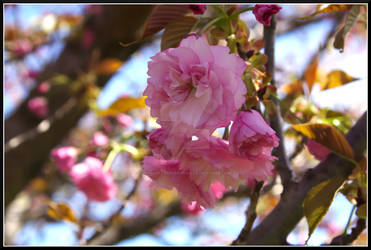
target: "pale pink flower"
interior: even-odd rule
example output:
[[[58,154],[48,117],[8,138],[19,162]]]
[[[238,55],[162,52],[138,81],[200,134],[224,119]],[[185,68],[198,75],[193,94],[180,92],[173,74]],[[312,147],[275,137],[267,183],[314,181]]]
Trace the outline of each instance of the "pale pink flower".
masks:
[[[99,131],[95,132],[93,136],[92,143],[95,146],[99,146],[97,147],[106,146],[109,142],[109,138],[103,133]]]
[[[72,179],[75,183],[78,189],[85,193],[85,194],[89,200],[99,201],[103,202],[111,199],[115,197],[117,192],[117,187],[114,182],[112,175],[110,171],[103,171],[103,163],[99,159],[92,157],[87,157],[83,162],[75,165],[71,168],[70,175]]]
[[[33,113],[40,118],[44,118],[47,116],[48,110],[48,102],[46,98],[42,97],[35,97],[31,99],[30,99],[27,104],[29,110]]]
[[[187,143],[179,159],[180,161],[179,168],[183,170],[189,170],[189,174],[191,179],[205,190],[210,188],[215,182],[218,182],[228,189],[233,188],[231,189],[237,190],[240,185],[244,185],[253,179],[260,181],[266,181],[268,177],[273,175],[274,167],[272,163],[276,158],[270,155],[269,151],[265,150],[261,153],[260,157],[253,160],[238,155],[229,151],[228,142],[220,138],[211,136],[208,138],[201,138]]]
[[[245,100],[246,89],[241,77],[246,67],[245,62],[239,57],[233,54],[229,54],[229,48],[224,46],[209,46],[204,38],[191,35],[182,40],[178,48],[170,48],[155,55],[148,64],[148,85],[143,94],[146,98],[145,102],[151,109],[151,115],[158,118],[157,122],[168,129],[170,127],[175,131],[179,128],[190,136],[195,135],[196,131],[201,130],[208,130],[210,135],[217,127],[228,126],[235,117],[238,110],[241,107]]]
[[[213,207],[215,203],[215,197],[213,193],[210,189],[203,189],[200,184],[196,184],[190,175],[190,170],[183,170],[179,168],[179,160],[167,160],[158,158],[151,156],[146,156],[143,161],[142,168],[143,166],[143,173],[149,177],[153,180],[153,185],[157,188],[164,188],[169,189],[176,188],[180,197],[183,203],[192,204],[192,202],[197,202],[198,205],[204,207],[204,208]]]
[[[39,93],[44,94],[48,92],[50,88],[50,84],[47,82],[43,82],[39,84],[37,88],[37,90]]]
[[[118,115],[117,114],[116,120],[117,118],[118,123],[125,128],[129,127],[133,124],[133,120],[131,116],[130,116],[126,114],[122,113]]]
[[[262,154],[266,154],[262,151],[269,152],[273,147],[277,147],[279,144],[279,139],[276,135],[275,131],[269,126],[260,114],[256,111],[252,109],[246,112],[240,112],[233,123],[230,133],[229,138],[229,143],[230,151],[242,157],[245,157],[251,160],[257,159]]]
[[[267,4],[258,4],[254,6],[253,13],[255,16],[256,20],[266,26],[270,26],[270,23],[273,15],[278,13],[278,12],[283,8],[279,6],[274,4],[271,5]]]
[[[67,147],[62,147],[56,148],[52,150],[51,155],[56,164],[58,169],[62,172],[69,172],[71,168],[75,163],[77,159],[78,154],[78,150],[74,147],[70,146],[65,146]]]
[[[180,134],[175,133],[171,134],[169,130],[164,128],[159,128],[152,131],[148,136],[149,145],[151,149],[154,156],[161,158],[168,159],[176,157],[181,151],[185,143],[192,138],[185,136],[185,133],[178,133]]]
[[[196,4],[194,5],[187,5],[188,8],[196,15],[202,15],[205,11],[207,7],[206,5],[200,4]]]
[[[317,160],[322,161],[326,159],[327,157],[331,152],[329,149],[314,141],[315,140],[308,139],[307,143],[307,147],[309,151]]]

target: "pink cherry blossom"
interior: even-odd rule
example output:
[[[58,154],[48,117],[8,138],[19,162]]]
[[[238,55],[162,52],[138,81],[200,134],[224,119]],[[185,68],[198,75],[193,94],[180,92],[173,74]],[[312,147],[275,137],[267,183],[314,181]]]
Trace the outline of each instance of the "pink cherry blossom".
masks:
[[[228,126],[235,117],[238,110],[241,107],[245,100],[246,89],[241,77],[246,67],[245,62],[239,57],[233,54],[229,54],[229,48],[224,46],[209,46],[204,38],[191,35],[182,40],[178,48],[170,48],[155,55],[148,64],[148,85],[143,94],[147,97],[145,101],[147,105],[151,108],[151,115],[158,118],[157,122],[168,129],[170,128],[176,131],[178,128],[185,132],[190,136],[197,134],[198,130],[207,130],[210,135],[216,128],[221,127]]]
[[[75,183],[78,189],[85,193],[85,194],[89,200],[99,201],[103,202],[111,199],[115,197],[117,192],[117,187],[114,182],[112,175],[110,171],[103,171],[103,163],[99,159],[92,157],[87,157],[83,162],[75,165],[71,168],[70,175],[72,179]]]
[[[161,158],[168,159],[176,157],[181,151],[184,145],[188,141],[192,139],[184,134],[186,133],[172,133],[167,129],[163,128],[159,128],[154,130],[148,135],[149,145],[151,149],[154,156]]]
[[[48,92],[50,88],[50,84],[47,82],[43,82],[39,84],[37,88],[37,90],[39,93],[44,94]]]
[[[246,112],[240,112],[236,118],[231,128],[229,139],[229,144],[230,150],[241,157],[245,157],[251,160],[254,160],[259,157],[263,152],[279,145],[279,139],[276,135],[274,130],[268,125],[261,115],[256,110],[250,110]]]
[[[106,146],[109,142],[109,138],[103,133],[99,131],[95,132],[93,136],[92,143],[95,146],[99,146],[97,147]]]
[[[188,5],[187,7],[196,15],[202,15],[205,11],[207,7],[206,5],[201,4],[197,4],[195,5]]]
[[[237,190],[240,185],[244,185],[253,179],[260,181],[266,181],[268,177],[273,175],[274,167],[272,163],[276,158],[271,155],[269,150],[265,150],[261,153],[260,157],[253,160],[235,154],[229,151],[228,142],[220,138],[211,136],[208,138],[201,138],[187,143],[179,159],[180,161],[179,168],[183,170],[189,170],[189,172],[191,179],[205,190],[211,187],[213,183],[218,182],[228,189],[233,188],[231,189]]]
[[[179,160],[167,160],[150,156],[146,156],[143,161],[142,168],[143,166],[143,173],[152,179],[153,183],[156,188],[164,188],[169,189],[176,188],[180,197],[183,202],[188,204],[192,204],[192,202],[197,202],[198,205],[206,208],[214,206],[215,202],[215,197],[213,193],[210,189],[205,189],[201,187],[203,185],[196,184],[190,175],[190,170],[183,170],[179,168]]]
[[[48,102],[46,98],[42,97],[35,97],[31,99],[30,99],[27,104],[29,110],[33,113],[40,118],[44,118],[47,116],[48,110]]]
[[[273,15],[278,13],[281,9],[282,7],[272,4],[273,5],[265,4],[258,4],[254,6],[253,13],[255,16],[256,20],[266,26],[270,26],[270,23]]]
[[[78,152],[77,148],[70,146],[65,146],[67,147],[62,147],[56,148],[52,150],[51,155],[56,164],[58,169],[62,172],[69,172],[71,168],[75,163],[77,159]]]
[[[309,151],[317,160],[322,161],[326,159],[329,153],[331,153],[331,151],[327,148],[316,142],[314,140],[308,139],[307,143],[307,147]]]
[[[130,127],[133,123],[133,119],[131,118],[132,117],[126,114],[122,113],[118,115],[117,116],[116,118],[118,122],[121,126],[125,128]]]

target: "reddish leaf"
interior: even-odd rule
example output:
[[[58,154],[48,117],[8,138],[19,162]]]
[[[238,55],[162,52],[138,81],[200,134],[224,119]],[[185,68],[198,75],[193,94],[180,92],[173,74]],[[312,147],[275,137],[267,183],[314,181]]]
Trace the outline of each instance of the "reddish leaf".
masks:
[[[183,38],[188,35],[197,20],[197,19],[191,16],[184,16],[179,18],[165,27],[165,30],[162,37],[161,44],[161,50],[165,50],[172,47],[176,47]]]
[[[123,46],[128,46],[140,41],[145,38],[154,34],[166,27],[170,23],[180,17],[185,15],[189,10],[186,5],[156,5],[153,9],[145,22],[142,34],[139,39],[133,42],[126,44],[120,44]]]

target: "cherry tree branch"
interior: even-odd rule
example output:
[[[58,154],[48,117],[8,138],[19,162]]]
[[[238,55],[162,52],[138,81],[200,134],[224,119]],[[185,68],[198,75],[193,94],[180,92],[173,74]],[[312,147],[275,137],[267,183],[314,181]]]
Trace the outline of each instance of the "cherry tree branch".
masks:
[[[275,163],[276,169],[280,176],[285,190],[290,183],[292,175],[289,162],[287,158],[282,127],[282,121],[280,113],[280,105],[275,101],[275,114],[269,115],[269,119],[271,127],[276,131],[276,134],[280,141],[279,146],[273,150],[272,154],[278,157],[278,159]],[[268,62],[266,66],[267,70],[271,77],[271,84],[275,86],[274,71],[275,66],[274,57],[274,46],[275,38],[276,20],[274,15],[271,20],[271,26],[264,26],[264,36],[265,46],[264,51],[268,58]]]
[[[273,245],[286,244],[286,239],[289,233],[294,229],[297,224],[303,217],[303,209],[302,204],[306,196],[310,189],[322,182],[335,177],[342,177],[345,181],[355,167],[352,163],[339,157],[334,154],[330,154],[325,161],[323,161],[314,168],[307,171],[300,182],[297,183],[291,182],[287,190],[282,196],[280,201],[272,211],[255,229],[251,231],[248,239],[244,244],[253,245]],[[367,110],[345,136],[347,140],[353,149],[356,161],[360,160],[366,148],[367,140],[366,131],[367,133]]]

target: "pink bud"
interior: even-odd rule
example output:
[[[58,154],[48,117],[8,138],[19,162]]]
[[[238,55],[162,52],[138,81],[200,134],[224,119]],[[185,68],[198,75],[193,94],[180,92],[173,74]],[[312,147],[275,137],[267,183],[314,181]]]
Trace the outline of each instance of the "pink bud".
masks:
[[[87,157],[83,162],[75,165],[71,168],[70,175],[72,179],[75,183],[78,189],[85,193],[85,194],[89,200],[101,201],[102,202],[109,200],[115,197],[117,193],[117,187],[114,182],[112,175],[110,171],[103,171],[103,163],[99,159],[92,157]]]
[[[95,146],[105,146],[109,143],[109,139],[106,135],[99,131],[97,132],[95,132],[93,136],[92,143]]]
[[[42,97],[35,97],[31,99],[30,99],[27,104],[30,111],[39,117],[42,118],[46,117],[48,112],[48,103],[46,98]]]
[[[42,82],[37,88],[38,92],[42,94],[44,94],[48,92],[50,88],[50,86],[48,82]]]
[[[207,6],[202,4],[198,4],[196,5],[188,5],[187,7],[196,15],[202,15],[205,11],[207,7]]]
[[[263,118],[257,111],[253,110],[248,111],[239,113],[234,122],[231,128],[229,142],[230,151],[240,156],[245,157],[251,160],[257,159],[261,154],[265,154],[270,151],[273,147],[277,147],[279,144],[279,139],[276,135],[274,130],[269,126]]]
[[[78,152],[78,150],[74,147],[69,146],[67,147],[62,147],[52,150],[51,155],[56,164],[58,168],[61,172],[69,172],[71,168],[75,163],[77,158]]]
[[[120,125],[126,128],[132,125],[133,121],[132,117],[123,113],[118,115],[117,116],[117,120]]]
[[[331,152],[330,150],[318,143],[313,140],[309,139],[308,139],[307,143],[307,147],[309,151],[314,157],[320,161],[322,161],[326,159],[328,154]]]
[[[272,16],[280,11],[282,7],[281,7],[277,5],[258,4],[254,6],[253,13],[255,16],[256,20],[265,25],[266,26],[270,26],[270,21],[271,23]]]

